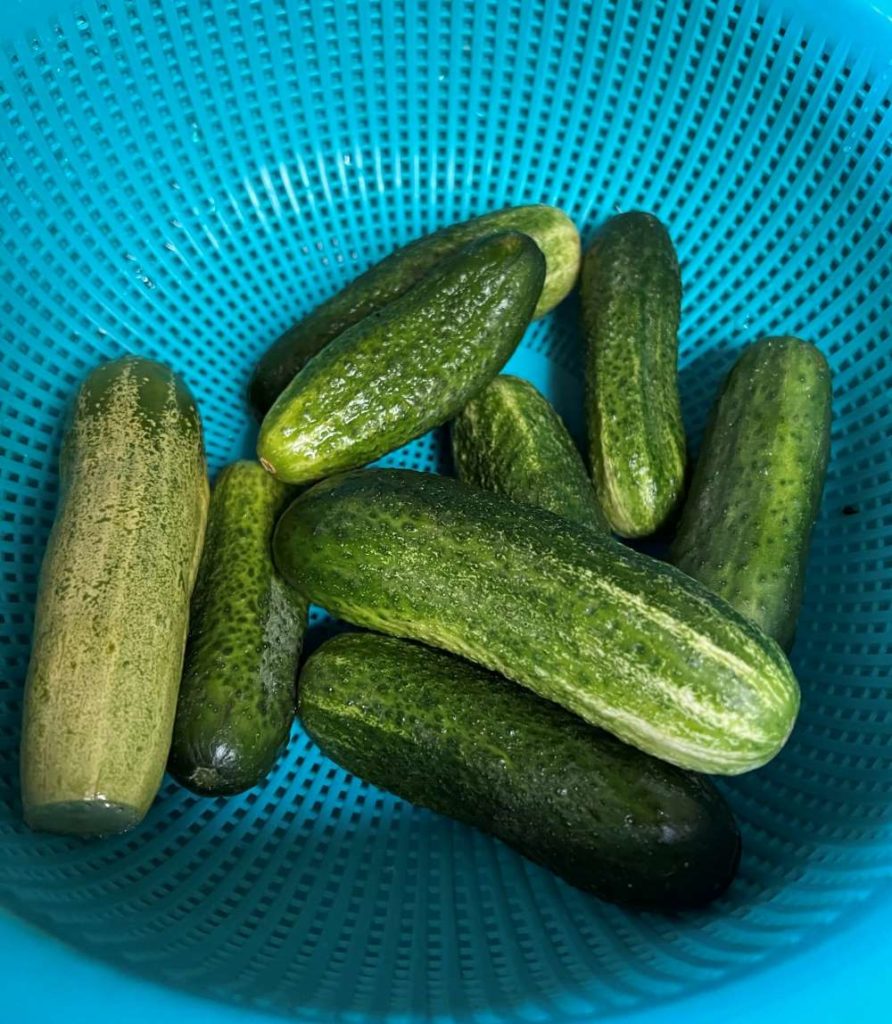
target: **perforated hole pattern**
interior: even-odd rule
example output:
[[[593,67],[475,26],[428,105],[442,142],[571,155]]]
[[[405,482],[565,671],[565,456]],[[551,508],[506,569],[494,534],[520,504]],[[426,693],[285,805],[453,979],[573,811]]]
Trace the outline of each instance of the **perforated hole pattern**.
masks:
[[[882,246],[890,197],[890,100],[857,52],[806,30],[796,18],[728,2],[388,4],[111,0],[82,6],[3,47],[0,93],[2,300],[2,682],[0,686],[0,902],[83,952],[173,986],[311,1020],[387,1015],[546,1019],[601,1016],[690,994],[788,957],[854,921],[862,905],[890,897],[892,738],[888,676],[892,647],[892,451],[890,447],[889,255]],[[56,502],[56,460],[63,409],[83,374],[99,360],[132,350],[168,361],[185,374],[201,404],[212,470],[250,449],[253,431],[242,397],[249,367],[279,331],[397,244],[449,222],[513,202],[557,202],[575,218],[585,238],[616,209],[648,208],[667,221],[681,254],[685,288],[681,356],[685,416],[695,445],[715,389],[740,345],[767,333],[794,332],[817,342],[836,373],[833,454],[793,662],[805,692],[802,718],[788,749],[769,768],[724,785],[741,820],[746,846],[740,879],[716,909],[680,919],[625,913],[577,893],[496,842],[381,793],[326,761],[299,729],[266,785],[237,799],[205,802],[167,783],[143,827],[130,835],[94,844],[29,834],[20,823],[17,762],[21,704],[37,572]],[[574,298],[528,333],[511,366],[547,389],[576,431],[580,424],[578,306]],[[392,464],[438,469],[443,439],[435,433],[388,458]],[[316,610],[311,646],[330,628]]]

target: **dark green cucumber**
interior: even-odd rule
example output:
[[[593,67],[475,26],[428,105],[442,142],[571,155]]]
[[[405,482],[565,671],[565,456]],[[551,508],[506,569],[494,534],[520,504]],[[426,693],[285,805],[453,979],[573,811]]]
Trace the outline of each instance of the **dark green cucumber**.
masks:
[[[88,835],[122,832],[140,822],[160,786],[169,750],[187,631],[189,601],[198,566],[208,505],[208,486],[199,416],[187,387],[168,367],[145,359],[126,358],[101,365],[88,376],[77,396],[60,457],[60,501],[40,576],[32,653],[26,685],[21,761],[22,795],[26,822],[34,829]]]
[[[582,313],[586,339],[586,404],[592,472],[599,501],[614,531],[627,538],[652,534],[674,510],[682,495],[686,455],[677,379],[677,335],[680,307],[681,285],[677,256],[663,224],[650,214],[635,212],[613,217],[584,256],[581,280]]]
[[[468,403],[451,425],[452,448],[457,477],[464,482],[503,494],[517,501],[539,506],[578,523],[603,530],[608,529],[580,454],[562,421],[550,404],[530,382],[509,375],[500,375]]]
[[[546,263],[536,244],[526,235],[506,232],[473,243],[444,261],[411,291],[341,334],[299,373],[270,409],[261,426],[257,451],[262,465],[285,483],[303,483],[370,462],[451,418],[498,373],[515,348],[529,322],[542,287]]]
[[[727,378],[712,413],[670,558],[675,565],[710,588],[788,649],[792,644],[802,596],[810,534],[819,509],[829,453],[831,413],[831,375],[826,360],[815,346],[792,337],[773,337],[747,347]]]
[[[280,571],[310,598],[351,623],[441,646],[505,675],[649,753],[685,767],[717,774],[735,774],[761,766],[778,752],[791,731],[799,704],[798,685],[779,647],[724,602],[679,571],[625,548],[612,538],[539,509],[442,477],[408,471],[374,470],[343,475],[323,482],[297,499],[284,514],[274,533],[273,554]]]
[[[661,910],[701,906],[721,894],[730,884],[739,861],[740,835],[726,802],[708,780],[650,757],[496,675],[453,656],[401,640],[367,634],[342,634],[324,644],[306,663],[299,683],[299,712],[306,729],[324,751],[347,770],[410,801],[487,831],[579,888],[616,903]]]
[[[294,713],[296,672],[306,620],[306,603],[274,570],[269,549],[273,528],[292,491],[274,479],[256,462],[240,461],[222,470],[211,497],[206,540],[192,601],[189,636],[168,768],[181,784],[203,795],[227,795],[252,787],[264,779],[288,737]]]
[[[539,318],[560,302],[572,288],[578,275],[580,256],[580,239],[575,225],[561,210],[543,204],[504,209],[453,225],[412,242],[378,263],[283,334],[260,359],[249,383],[249,401],[261,418],[304,365],[333,339],[366,316],[379,310],[403,294],[420,280],[440,261],[476,239],[504,231],[519,231],[531,236],[545,255],[546,276],[533,316]]]

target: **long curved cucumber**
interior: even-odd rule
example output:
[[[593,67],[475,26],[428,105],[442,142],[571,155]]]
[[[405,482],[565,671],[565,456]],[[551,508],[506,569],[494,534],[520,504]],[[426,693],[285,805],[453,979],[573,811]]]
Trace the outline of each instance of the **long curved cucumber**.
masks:
[[[299,709],[303,724],[322,749],[349,771],[409,800],[487,831],[582,889],[621,904],[667,910],[702,905],[724,892],[734,875],[740,854],[740,835],[726,802],[709,781],[646,755],[500,677],[452,655],[393,638],[366,634],[342,634],[325,643],[305,664],[299,685]]]
[[[799,704],[798,685],[780,647],[711,592],[676,569],[629,550],[610,538],[537,508],[439,476],[408,471],[370,470],[329,479],[299,497],[284,514],[274,533],[273,554],[280,571],[309,598],[351,623],[440,646],[503,674],[647,752],[684,767],[716,774],[736,774],[761,766],[778,752],[792,729]]]

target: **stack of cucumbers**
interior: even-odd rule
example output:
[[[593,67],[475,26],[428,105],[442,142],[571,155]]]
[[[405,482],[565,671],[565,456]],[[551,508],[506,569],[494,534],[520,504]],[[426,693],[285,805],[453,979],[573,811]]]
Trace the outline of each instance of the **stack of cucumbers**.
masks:
[[[583,890],[625,905],[667,910],[701,905],[724,893],[738,867],[741,837],[728,805],[708,777],[756,770],[779,753],[795,724],[800,691],[785,654],[794,639],[811,528],[817,515],[828,457],[831,385],[827,363],[815,346],[792,337],[769,337],[745,349],[723,385],[691,477],[676,377],[682,278],[666,226],[644,212],[608,220],[583,257],[577,227],[555,207],[510,208],[441,230],[391,254],[279,338],[253,371],[248,398],[261,421],[256,460],[227,465],[209,494],[199,413],[184,381],[162,364],[130,356],[91,372],[78,394],[61,451],[61,501],[41,572],[23,723],[22,788],[25,820],[35,829],[94,837],[130,829],[147,813],[167,768],[184,787],[216,798],[261,784],[287,742],[295,711],[320,748],[348,770],[411,801],[484,829]],[[532,322],[563,300],[579,279],[586,378],[587,453],[581,453],[555,410],[530,382],[500,372]],[[456,478],[365,466],[432,428],[450,422]],[[298,669],[310,602],[359,628],[323,643]],[[654,560],[621,543],[675,528],[667,561]]]

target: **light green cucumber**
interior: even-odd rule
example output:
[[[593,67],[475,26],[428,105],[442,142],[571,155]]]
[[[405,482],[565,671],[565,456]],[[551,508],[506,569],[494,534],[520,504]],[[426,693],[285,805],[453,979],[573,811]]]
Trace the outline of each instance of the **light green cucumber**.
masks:
[[[825,358],[815,346],[793,337],[769,337],[746,348],[726,380],[712,413],[671,555],[675,565],[710,588],[788,649],[792,644],[802,596],[810,535],[819,509],[829,453],[831,413],[831,374]]]
[[[270,549],[273,526],[292,494],[289,488],[275,480],[256,462],[242,461],[228,465],[219,475],[211,499],[206,540],[191,605],[190,628],[168,769],[180,783],[203,795],[224,795],[239,792],[263,781],[289,735],[294,712],[297,667],[306,620],[306,603],[274,570]]]
[[[275,402],[262,423],[256,451],[263,466],[285,483],[303,483],[370,462],[452,418],[504,365],[528,326],[544,281],[545,261],[536,244],[524,233],[503,233],[474,242],[440,263],[417,287],[341,334],[302,370]]]
[[[542,251],[546,262],[546,275],[533,314],[534,318],[544,315],[567,295],[577,280],[580,260],[580,239],[575,225],[561,210],[545,205],[527,205],[500,210],[449,226],[419,239],[396,251],[375,265],[283,334],[259,360],[249,384],[249,401],[261,419],[275,400],[307,362],[346,329],[398,298],[425,276],[436,264],[469,243],[494,233],[520,231],[530,236]]]
[[[34,829],[97,836],[127,830],[141,821],[160,786],[170,745],[187,631],[189,601],[198,566],[208,505],[208,487],[199,414],[185,385],[169,368],[155,362],[129,357],[98,366],[87,378],[78,394],[60,457],[60,500],[40,576],[32,653],[26,683],[21,761],[22,797],[26,822]]]
[[[531,383],[511,375],[500,375],[466,405],[453,422],[451,432],[453,456],[457,477],[464,482],[503,494],[517,501],[539,506],[580,524],[603,530],[608,529],[580,454],[562,421],[551,405]]]
[[[678,261],[671,241],[663,225],[648,213],[632,212],[609,219],[584,257],[581,278],[582,315],[586,339],[586,405],[592,474],[600,503],[612,528],[623,537],[641,537],[655,532],[674,511],[682,496],[686,456],[677,377],[677,338],[681,290]]]
[[[627,549],[613,539],[539,509],[439,476],[399,470],[370,470],[333,477],[300,496],[284,514],[274,533],[273,554],[280,571],[308,598],[349,622],[442,647],[497,671],[649,753],[680,766],[715,774],[735,774],[759,767],[778,753],[793,727],[799,703],[799,687],[779,646],[707,589],[674,568]]]

